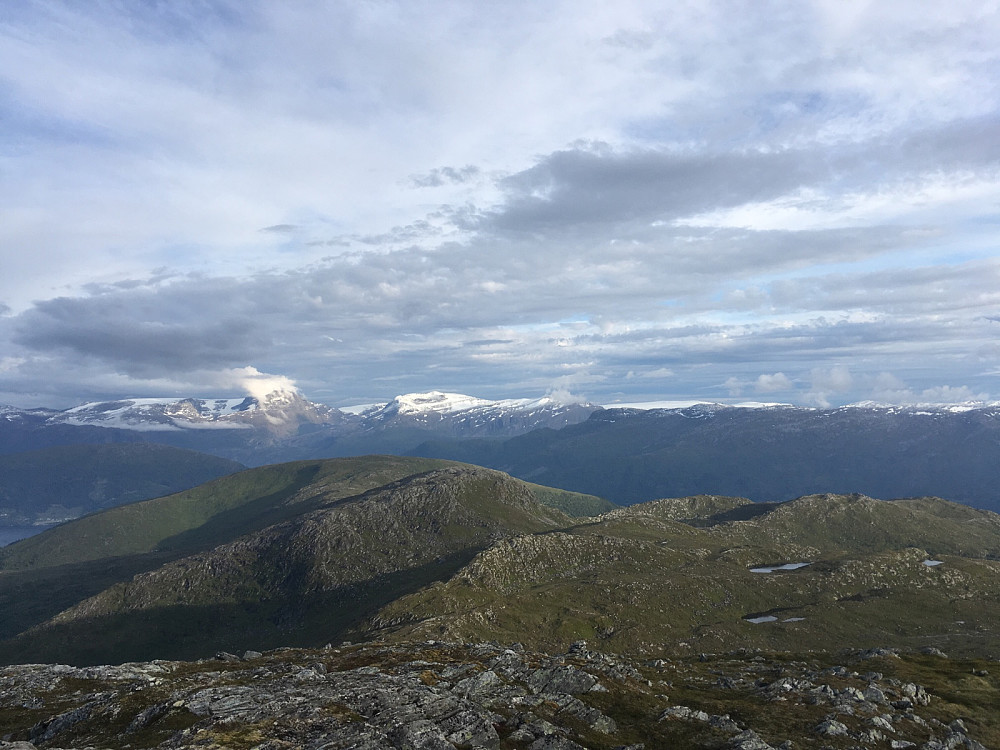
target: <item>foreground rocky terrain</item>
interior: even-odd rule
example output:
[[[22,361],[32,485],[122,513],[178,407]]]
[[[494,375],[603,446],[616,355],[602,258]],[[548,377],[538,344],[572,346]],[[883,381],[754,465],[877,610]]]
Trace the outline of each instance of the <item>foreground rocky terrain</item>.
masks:
[[[463,748],[529,748],[533,750],[704,748],[763,750],[770,748],[858,748],[985,749],[999,742],[1000,665],[982,660],[952,660],[940,652],[900,654],[883,648],[864,652],[787,654],[744,651],[638,662],[591,650],[585,642],[574,643],[566,654],[550,655],[493,643],[467,644],[430,641],[416,644],[388,643],[217,655],[197,662],[159,661],[79,668],[61,665],[18,665],[0,669],[0,748],[254,748],[272,750],[290,748],[436,750]]]

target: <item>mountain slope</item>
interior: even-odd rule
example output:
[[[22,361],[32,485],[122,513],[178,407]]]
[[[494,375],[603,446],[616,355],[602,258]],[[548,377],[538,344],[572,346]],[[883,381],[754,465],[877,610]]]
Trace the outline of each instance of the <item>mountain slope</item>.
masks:
[[[182,557],[204,551],[314,509],[322,499],[349,497],[421,471],[450,466],[453,462],[389,457],[363,457],[356,459],[302,462],[253,469],[223,478],[182,493],[110,509],[67,523],[0,549],[0,639],[9,638],[49,618],[108,587]]]
[[[497,472],[475,468],[455,467],[419,474],[354,497],[325,499],[321,508],[192,557],[186,557],[89,600],[54,619],[59,622],[132,610],[182,605],[213,605],[222,602],[253,602],[276,598],[305,598],[309,595],[367,582],[403,570],[415,568],[479,547],[496,537],[564,526],[569,517],[538,504],[527,487]]]
[[[990,624],[1000,617],[1000,517],[937,500],[891,502],[824,494],[773,506],[753,519],[704,523],[704,517],[683,525],[670,517],[699,502],[660,502],[632,506],[554,533],[504,539],[481,553],[447,583],[410,594],[386,606],[370,623],[383,638],[456,640],[517,639],[543,649],[559,649],[578,639],[597,640],[606,650],[643,654],[730,650],[737,647],[800,650],[815,648],[869,648],[887,645],[940,648],[965,653],[1000,654],[1000,638]],[[919,542],[935,549],[932,556]]]
[[[935,496],[985,509],[1000,511],[1000,483],[996,482],[996,468],[1000,463],[1000,409],[994,406],[974,409],[849,407],[834,409],[811,409],[787,407],[739,408],[705,404],[683,409],[649,410],[606,409],[594,413],[587,421],[558,430],[539,430],[504,440],[427,442],[412,454],[448,458],[492,467],[531,481],[600,496],[621,504],[707,493],[743,497],[756,501],[782,501],[813,493],[861,493],[874,497]]]
[[[199,453],[151,443],[120,443],[116,444],[60,446],[0,457],[0,524],[28,524],[46,521],[63,521],[105,508],[178,492],[245,468],[234,461]]]
[[[302,461],[247,470],[174,495],[117,507],[76,520],[0,549],[0,569],[34,569],[144,553],[179,554],[207,549],[312,509],[320,502],[354,495],[416,473],[451,465],[455,462],[389,457],[363,457],[345,461]]]
[[[572,518],[538,501],[552,494],[493,470],[421,459],[367,457],[290,464],[242,472],[191,492],[95,514],[35,543],[11,546],[0,580],[0,605],[12,613],[0,659],[84,662],[197,655],[224,650],[349,640],[519,641],[532,648],[560,651],[581,638],[598,642],[604,650],[648,656],[759,648],[796,651],[878,647],[935,648],[956,654],[995,658],[1000,652],[1000,636],[992,625],[1000,619],[1000,516],[934,498],[882,501],[859,495],[815,494],[784,503],[752,504],[745,499],[711,495],[658,500],[584,518]],[[64,565],[44,567],[58,554]]]
[[[956,555],[974,558],[1000,559],[1000,515],[932,498],[883,501],[860,495],[824,495],[807,496],[773,506],[770,511],[744,523],[718,527],[713,531],[730,541],[744,540],[748,543],[763,538],[780,543],[792,543],[811,547],[828,556],[846,550],[852,553],[920,548],[932,555]]]
[[[177,495],[110,509],[4,548],[0,576],[0,601],[18,605],[0,633],[8,638],[67,610],[45,627],[0,650],[3,655],[59,653],[68,659],[132,658],[166,649],[171,653],[202,653],[208,644],[282,642],[286,639],[329,638],[356,622],[361,612],[451,573],[495,538],[567,525],[571,517],[538,501],[536,491],[546,500],[546,492],[493,471],[432,460],[375,456],[289,464],[250,470]],[[572,494],[556,490],[550,496],[571,507]],[[585,506],[596,499],[580,497]]]

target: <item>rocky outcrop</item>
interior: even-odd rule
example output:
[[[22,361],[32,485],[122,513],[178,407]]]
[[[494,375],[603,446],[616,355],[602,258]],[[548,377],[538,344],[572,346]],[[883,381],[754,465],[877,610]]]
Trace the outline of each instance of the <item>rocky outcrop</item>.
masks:
[[[490,644],[470,646],[429,643],[414,646],[331,648],[318,651],[280,650],[233,660],[229,653],[198,663],[162,662],[86,668],[57,665],[11,666],[0,672],[0,698],[4,709],[22,708],[24,720],[8,722],[4,739],[39,746],[118,746],[180,748],[227,745],[236,735],[255,738],[254,746],[273,748],[320,746],[327,748],[500,748],[502,737],[514,736],[540,748],[583,747],[573,741],[585,734],[611,735],[617,728],[614,720],[572,694],[605,691],[600,681],[609,679],[600,660],[574,665],[559,657],[531,654]]]
[[[584,642],[576,642],[566,654],[550,655],[492,643],[466,644],[431,641],[414,644],[373,644],[314,650],[283,649],[237,655],[223,653],[202,662],[154,662],[80,668],[61,665],[19,665],[0,669],[0,750],[75,748],[249,748],[279,750],[294,748],[432,750],[527,748],[535,750],[574,750],[592,748],[627,750],[695,746],[751,750],[772,750],[830,742],[835,746],[984,749],[961,718],[943,721],[934,696],[924,686],[871,672],[859,673],[841,665],[818,670],[804,663],[750,655],[706,656],[685,663],[660,660],[640,668],[615,656],[589,650]],[[731,705],[733,713],[714,713],[708,706]],[[685,703],[674,703],[674,694],[684,695]]]

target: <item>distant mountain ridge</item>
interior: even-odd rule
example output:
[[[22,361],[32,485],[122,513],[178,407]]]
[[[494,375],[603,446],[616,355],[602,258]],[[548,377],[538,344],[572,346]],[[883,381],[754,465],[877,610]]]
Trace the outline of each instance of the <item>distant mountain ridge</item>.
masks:
[[[995,469],[1000,463],[1000,404],[973,404],[892,406],[869,403],[826,409],[774,404],[729,405],[706,403],[666,408],[610,408],[592,404],[564,403],[555,398],[489,400],[442,390],[401,395],[388,402],[340,409],[312,403],[293,391],[276,391],[265,396],[236,399],[135,399],[87,404],[64,411],[0,409],[0,455],[78,443],[155,442],[227,458],[251,466],[305,459],[380,454],[413,455],[452,459],[499,469],[522,479],[603,497],[622,504],[705,493],[746,497],[757,502],[785,500],[816,492],[861,492],[878,498],[933,495],[982,508],[1000,510],[1000,487]]]
[[[1000,463],[1000,406],[993,404],[900,407],[865,404],[829,409],[776,406],[740,408],[716,404],[701,404],[679,409],[604,409],[594,412],[587,421],[556,430],[541,430],[503,440],[431,440],[412,451],[416,455],[453,459],[488,466],[531,481],[601,496],[623,505],[660,498],[712,494],[747,497],[755,501],[781,501],[816,492],[862,493],[877,497],[937,496],[984,509],[1000,510],[1000,484],[996,470]]]
[[[562,403],[552,398],[489,400],[461,394],[436,391],[401,395],[386,403],[344,410],[309,401],[293,390],[277,390],[265,395],[240,398],[139,398],[87,403],[65,410],[0,408],[0,453],[84,442],[156,442],[213,454],[253,465],[308,458],[383,453],[403,453],[422,442],[436,438],[509,437],[541,428],[558,428],[585,420],[599,407],[590,404]]]
[[[189,398],[177,400],[166,398],[146,398],[128,399],[106,402],[91,402],[63,411],[47,413],[49,423],[116,428],[143,432],[174,431],[189,429],[240,429],[263,428],[279,434],[298,429],[301,424],[324,424],[336,421],[337,411],[329,407],[307,401],[295,392],[278,390],[259,398],[252,396],[235,399],[211,399]]]
[[[588,404],[562,403],[550,397],[491,400],[455,393],[436,391],[400,395],[388,402],[341,409],[308,401],[295,391],[277,390],[262,397],[248,396],[241,398],[128,398],[103,402],[90,402],[65,410],[36,409],[24,410],[0,405],[0,418],[12,421],[28,416],[45,419],[48,423],[81,426],[93,426],[140,431],[173,431],[204,428],[225,429],[245,429],[256,426],[279,432],[287,431],[287,425],[316,424],[352,424],[377,423],[395,419],[409,419],[426,422],[454,420],[460,423],[491,430],[486,426],[500,419],[526,427],[549,426],[553,421],[571,423],[587,416],[600,407]]]

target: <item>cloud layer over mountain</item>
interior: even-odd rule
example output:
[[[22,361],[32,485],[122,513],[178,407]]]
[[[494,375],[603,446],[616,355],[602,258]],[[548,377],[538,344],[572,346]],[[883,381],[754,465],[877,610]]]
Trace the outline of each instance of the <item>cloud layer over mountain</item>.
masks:
[[[163,6],[23,5],[0,22],[2,205],[0,228],[0,402],[58,405],[117,395],[224,394],[241,389],[241,372],[293,381],[314,399],[342,405],[437,387],[496,398],[566,390],[599,401],[675,398],[751,398],[825,404],[872,398],[908,402],[1000,398],[1000,259],[999,11],[995,4],[968,2],[914,12],[911,3],[815,2],[791,5],[751,3],[504,4],[496,7],[446,2],[352,4],[183,2]]]

